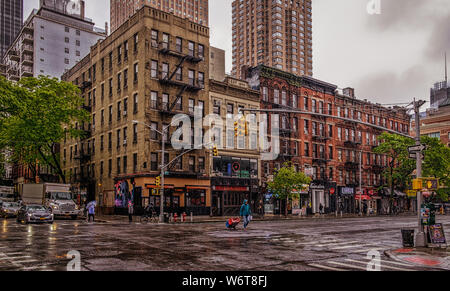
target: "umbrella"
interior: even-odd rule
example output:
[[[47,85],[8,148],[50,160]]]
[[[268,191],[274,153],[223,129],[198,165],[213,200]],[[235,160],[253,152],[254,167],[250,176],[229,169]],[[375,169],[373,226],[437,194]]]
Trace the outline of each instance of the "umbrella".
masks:
[[[92,207],[90,206],[96,207],[97,203],[95,200],[90,202],[89,202],[86,207],[87,208]]]

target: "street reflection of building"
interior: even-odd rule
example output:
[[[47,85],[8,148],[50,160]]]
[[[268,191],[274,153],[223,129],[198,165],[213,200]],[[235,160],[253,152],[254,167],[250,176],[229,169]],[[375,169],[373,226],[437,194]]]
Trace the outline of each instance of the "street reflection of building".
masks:
[[[193,121],[194,106],[206,109],[208,105],[209,31],[206,27],[150,7],[144,6],[103,41],[96,43],[86,57],[64,75],[63,79],[78,85],[85,100],[85,107],[91,114],[91,123],[77,125],[88,133],[83,140],[66,141],[62,145],[62,157],[66,174],[71,176],[71,182],[86,188],[90,199],[98,199],[104,209],[126,212],[126,202],[131,199],[137,212],[151,202],[159,212],[160,197],[155,180],[160,174],[162,136],[148,127],[162,131],[177,113],[184,114]],[[177,128],[170,127],[170,132],[166,134],[165,164],[174,160],[165,170],[165,211],[210,214],[210,198],[209,153],[205,149],[192,151],[175,160],[183,151],[174,149],[170,142],[172,134]]]
[[[250,130],[248,136],[242,136],[235,137],[233,122],[231,128],[225,126],[227,122],[224,122],[224,128],[222,136],[222,143],[215,141],[215,143],[224,145],[219,150],[219,156],[213,158],[211,180],[212,202],[212,215],[238,215],[240,206],[242,205],[244,199],[248,199],[254,212],[258,212],[258,207],[262,206],[262,197],[259,192],[260,170],[260,161],[258,132],[256,127],[254,131]],[[210,80],[210,113],[216,114],[220,116],[222,120],[233,117],[239,113],[239,109],[259,109],[259,91],[250,89],[247,82],[235,79],[227,76],[224,82]],[[228,149],[229,146],[234,149]],[[258,113],[255,118],[260,115]]]
[[[322,204],[325,213],[340,211],[354,213],[359,203],[359,183],[360,153],[362,153],[361,165],[362,171],[362,199],[375,211],[382,208],[381,202],[383,191],[378,191],[384,183],[382,173],[389,161],[385,156],[376,154],[372,151],[379,143],[377,138],[385,128],[401,133],[409,133],[409,117],[404,109],[399,107],[389,108],[363,100],[356,99],[353,88],[347,88],[340,92],[335,85],[305,76],[299,76],[265,66],[259,66],[247,70],[246,79],[252,88],[260,91],[261,109],[297,109],[308,112],[308,114],[288,113],[280,113],[280,155],[275,161],[262,161],[262,186],[263,192],[270,195],[266,189],[268,178],[273,177],[275,170],[280,168],[284,163],[289,162],[299,171],[303,171],[313,178],[307,195],[301,195],[301,208],[306,208],[309,213],[318,213]],[[285,201],[279,201],[279,206],[275,205],[274,213],[284,213]],[[320,116],[316,114],[326,114],[334,117]],[[370,124],[362,125],[358,121]],[[292,211],[289,204],[287,210]],[[350,119],[343,120],[336,117]]]

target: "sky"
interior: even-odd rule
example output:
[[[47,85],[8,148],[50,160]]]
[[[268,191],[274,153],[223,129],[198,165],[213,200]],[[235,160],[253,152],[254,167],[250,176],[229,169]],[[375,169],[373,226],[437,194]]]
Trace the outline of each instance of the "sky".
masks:
[[[444,52],[447,51],[450,60],[450,1],[445,0],[313,0],[313,70],[315,78],[334,84],[340,88],[354,87],[357,98],[384,104],[410,102],[414,98],[429,101],[430,89],[436,81],[444,81]],[[211,45],[226,50],[226,71],[231,72],[231,37],[231,0],[210,0],[210,24]],[[92,19],[100,27],[104,27],[105,20],[109,22],[109,0],[86,0],[86,16]],[[26,19],[33,8],[38,8],[39,0],[24,0],[24,19]],[[369,13],[367,7],[370,1],[379,1],[380,13]]]

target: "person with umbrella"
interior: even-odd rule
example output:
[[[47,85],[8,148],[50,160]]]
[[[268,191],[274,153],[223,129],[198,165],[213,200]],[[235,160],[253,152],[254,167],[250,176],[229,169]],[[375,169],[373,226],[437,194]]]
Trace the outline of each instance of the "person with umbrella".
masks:
[[[94,223],[95,219],[95,213],[96,201],[92,201],[87,204],[86,208],[88,211],[88,221],[89,223],[92,216],[92,220]]]

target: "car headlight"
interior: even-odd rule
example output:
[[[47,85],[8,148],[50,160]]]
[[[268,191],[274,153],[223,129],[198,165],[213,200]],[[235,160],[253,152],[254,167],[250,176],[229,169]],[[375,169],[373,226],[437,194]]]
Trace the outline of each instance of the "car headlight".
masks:
[[[77,205],[75,205],[75,210],[79,210],[79,206]]]
[[[56,205],[52,205],[52,209],[57,210],[58,208],[58,206]]]

